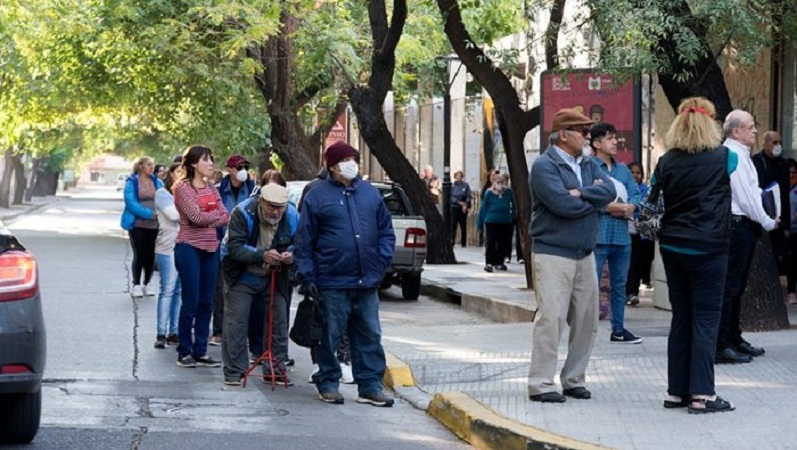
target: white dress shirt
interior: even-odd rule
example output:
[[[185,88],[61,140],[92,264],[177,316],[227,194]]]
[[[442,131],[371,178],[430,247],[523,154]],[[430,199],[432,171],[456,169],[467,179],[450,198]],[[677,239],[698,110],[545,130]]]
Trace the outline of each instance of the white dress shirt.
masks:
[[[583,158],[581,156],[577,157],[572,156],[559,147],[554,145],[554,148],[562,159],[563,159],[574,172],[579,182],[581,187],[583,187],[583,183],[581,171],[580,164]]]
[[[723,144],[738,156],[738,165],[735,171],[731,174],[730,181],[732,193],[732,214],[745,216],[761,225],[766,231],[774,230],[777,224],[775,220],[768,216],[763,206],[757,173],[750,157],[750,149],[738,141],[727,137]]]

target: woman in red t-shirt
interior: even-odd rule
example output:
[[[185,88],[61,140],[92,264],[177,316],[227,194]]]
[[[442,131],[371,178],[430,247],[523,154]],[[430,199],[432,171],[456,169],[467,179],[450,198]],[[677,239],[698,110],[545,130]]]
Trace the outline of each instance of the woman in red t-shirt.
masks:
[[[207,355],[209,328],[213,306],[214,286],[219,268],[219,241],[216,228],[227,224],[229,216],[220,196],[211,181],[214,169],[212,149],[201,146],[191,146],[184,151],[182,159],[183,171],[181,180],[173,187],[175,204],[180,216],[180,226],[175,245],[175,265],[178,272],[182,289],[182,303],[179,317],[178,332],[179,339],[177,364],[182,367],[219,367],[221,363]]]

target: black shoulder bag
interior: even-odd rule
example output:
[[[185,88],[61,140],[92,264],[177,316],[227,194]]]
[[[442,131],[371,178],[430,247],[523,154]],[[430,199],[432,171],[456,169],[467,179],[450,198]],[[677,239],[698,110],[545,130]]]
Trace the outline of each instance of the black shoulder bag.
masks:
[[[661,194],[660,183],[657,183],[652,186],[647,198],[640,203],[640,210],[636,219],[634,219],[634,226],[639,235],[650,240],[656,240],[661,227],[664,211],[664,206],[663,197]]]
[[[290,331],[289,336],[292,341],[300,346],[309,348],[320,345],[322,335],[324,319],[318,300],[306,295],[298,305],[293,325]]]

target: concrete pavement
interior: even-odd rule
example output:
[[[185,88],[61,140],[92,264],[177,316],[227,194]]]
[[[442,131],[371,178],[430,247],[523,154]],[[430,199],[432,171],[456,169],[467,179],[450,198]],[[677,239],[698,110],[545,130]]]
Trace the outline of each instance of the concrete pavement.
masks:
[[[570,399],[564,404],[544,404],[528,401],[526,389],[533,325],[516,319],[529,317],[534,293],[526,290],[522,264],[511,263],[507,273],[483,271],[483,257],[480,248],[455,248],[460,265],[427,265],[423,276],[425,293],[462,302],[462,307],[491,317],[497,323],[439,326],[434,335],[414,326],[391,328],[383,337],[385,348],[411,369],[417,388],[395,387],[398,394],[415,402],[470,443],[481,448],[590,448],[596,445],[624,449],[685,448],[797,448],[797,430],[793,418],[797,403],[797,330],[745,334],[748,340],[768,351],[750,364],[716,366],[717,393],[737,405],[735,412],[702,416],[688,415],[685,409],[667,410],[661,406],[666,392],[667,367],[666,348],[671,313],[653,308],[649,289],[643,292],[640,306],[626,308],[626,328],[644,338],[643,344],[634,345],[609,343],[610,323],[602,320],[587,375],[587,384],[594,397],[589,401]],[[790,306],[790,323],[797,323],[797,307]],[[560,350],[560,368],[566,354],[566,337]]]

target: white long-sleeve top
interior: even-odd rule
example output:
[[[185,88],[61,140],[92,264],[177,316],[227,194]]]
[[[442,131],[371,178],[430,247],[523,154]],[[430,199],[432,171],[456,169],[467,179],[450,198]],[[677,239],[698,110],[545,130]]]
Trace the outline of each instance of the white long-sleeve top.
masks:
[[[172,255],[175,246],[175,242],[179,229],[179,223],[180,219],[179,214],[175,206],[174,199],[171,193],[163,187],[157,190],[155,197],[156,209],[158,214],[159,224],[158,235],[156,241],[155,253],[163,255]]]
[[[767,231],[773,230],[776,226],[776,221],[768,216],[762,204],[762,191],[759,186],[758,177],[750,156],[750,149],[738,141],[727,137],[723,144],[738,156],[738,165],[735,171],[731,174],[730,181],[732,193],[732,214],[744,216],[760,224]]]

